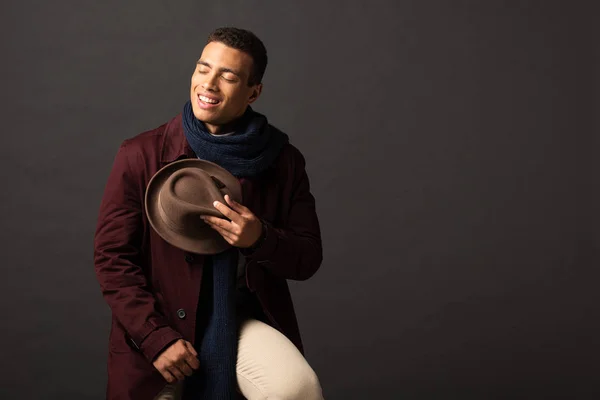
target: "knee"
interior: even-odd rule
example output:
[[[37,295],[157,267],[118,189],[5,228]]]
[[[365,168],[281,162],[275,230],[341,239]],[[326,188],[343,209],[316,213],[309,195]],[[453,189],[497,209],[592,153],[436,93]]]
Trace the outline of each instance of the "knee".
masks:
[[[295,397],[298,399],[303,398],[301,399],[323,400],[322,389],[318,377],[312,368],[309,367],[309,371],[306,375],[304,379],[303,388],[303,396],[299,397]]]
[[[266,397],[270,400],[323,400],[322,389],[319,380],[314,370],[307,365],[303,370],[292,377],[284,384],[280,385],[275,391]]]

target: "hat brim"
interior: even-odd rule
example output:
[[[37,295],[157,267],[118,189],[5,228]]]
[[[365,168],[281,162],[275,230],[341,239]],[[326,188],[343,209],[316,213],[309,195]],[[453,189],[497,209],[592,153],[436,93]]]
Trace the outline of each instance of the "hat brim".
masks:
[[[229,195],[232,199],[240,203],[242,202],[242,195],[241,186],[237,178],[223,168],[216,164],[205,160],[197,159],[183,159],[169,164],[159,170],[149,181],[145,195],[145,204],[146,214],[151,226],[161,238],[170,244],[187,252],[209,255],[219,253],[228,249],[232,246],[217,232],[199,218],[198,225],[194,231],[189,231],[184,234],[174,231],[167,226],[160,216],[158,208],[158,195],[162,186],[172,173],[183,168],[198,168],[215,177],[226,186],[221,190]]]

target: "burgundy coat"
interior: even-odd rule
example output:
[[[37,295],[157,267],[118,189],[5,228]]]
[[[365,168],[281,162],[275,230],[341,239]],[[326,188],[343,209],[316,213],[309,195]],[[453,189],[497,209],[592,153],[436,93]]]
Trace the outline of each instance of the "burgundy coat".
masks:
[[[109,340],[107,400],[151,400],[167,383],[151,363],[174,340],[182,338],[193,343],[195,336],[196,311],[202,276],[203,256],[185,252],[165,242],[150,226],[144,209],[144,195],[148,181],[162,167],[178,159],[195,157],[183,133],[180,114],[164,125],[124,141],[117,152],[105,189],[99,212],[94,244],[95,271],[104,297],[112,311],[112,322]],[[286,279],[306,280],[316,272],[322,261],[320,228],[302,154],[292,144],[286,144],[272,167],[259,177],[242,179],[242,203],[267,223],[266,237],[259,248],[247,258],[246,283],[249,289],[256,294],[271,325],[282,332],[303,352],[302,343],[291,298]]]

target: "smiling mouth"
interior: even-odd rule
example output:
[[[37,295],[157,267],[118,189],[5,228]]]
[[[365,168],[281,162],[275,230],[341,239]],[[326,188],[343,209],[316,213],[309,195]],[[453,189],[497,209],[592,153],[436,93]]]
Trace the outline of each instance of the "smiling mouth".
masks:
[[[198,99],[203,103],[210,105],[215,105],[220,103],[220,100],[217,100],[206,97],[202,95],[198,95]]]

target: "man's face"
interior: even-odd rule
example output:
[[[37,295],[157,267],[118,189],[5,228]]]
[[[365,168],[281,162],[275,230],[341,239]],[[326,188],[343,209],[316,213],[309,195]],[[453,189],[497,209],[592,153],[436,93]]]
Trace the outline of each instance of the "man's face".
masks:
[[[205,46],[191,79],[191,89],[190,94],[193,111],[196,118],[204,122],[211,133],[224,133],[228,125],[244,113],[248,105],[256,100],[260,94],[262,88],[262,84],[251,86],[247,85],[253,62],[251,56],[243,52],[225,45],[219,42],[210,42]]]

